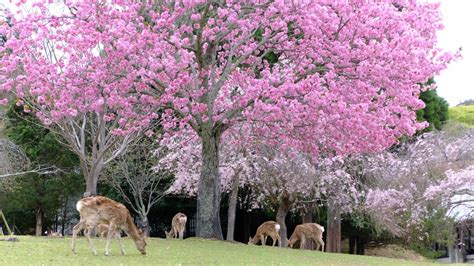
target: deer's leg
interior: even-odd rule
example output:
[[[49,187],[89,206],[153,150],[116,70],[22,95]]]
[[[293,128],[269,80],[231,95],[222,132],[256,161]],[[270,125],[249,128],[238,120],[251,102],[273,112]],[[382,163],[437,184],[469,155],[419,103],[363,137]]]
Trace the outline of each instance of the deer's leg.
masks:
[[[315,251],[318,251],[320,246],[319,240],[316,238],[317,239],[313,239],[315,246]]]
[[[85,228],[85,222],[81,220],[80,220],[78,224],[76,224],[73,228],[73,234],[71,246],[73,254],[74,253],[76,253],[75,250],[77,234],[82,230]]]
[[[260,237],[261,245],[264,246],[266,245],[266,241],[264,240],[266,240],[265,236],[261,235]]]
[[[279,233],[276,234],[276,238],[278,241],[278,246],[281,247],[282,246],[281,243],[281,239],[279,235]]]
[[[303,235],[300,239],[300,249],[304,249],[306,240],[304,236]]]
[[[178,230],[177,229],[173,227],[173,238],[178,238]]]
[[[180,228],[179,233],[179,238],[182,240],[184,236],[184,229],[182,228]]]
[[[276,238],[273,236],[271,236],[271,237],[273,241],[272,247],[273,246],[275,246],[276,242]]]
[[[97,255],[97,252],[94,245],[93,244],[92,240],[90,235],[92,230],[95,227],[93,226],[87,225],[87,227],[84,231],[84,235],[85,235],[88,241],[89,246],[94,255]]]
[[[110,240],[114,235],[116,230],[115,229],[115,224],[111,223],[109,223],[109,226],[107,234],[105,250],[105,255],[108,256],[109,254],[109,248]]]
[[[126,254],[125,251],[124,245],[122,240],[120,232],[116,232],[116,234],[115,235],[119,243],[121,250],[122,255],[125,255]]]
[[[322,250],[323,253],[324,251],[325,244],[324,241],[321,239],[323,238],[318,238],[317,240],[321,246],[322,247],[321,251]]]

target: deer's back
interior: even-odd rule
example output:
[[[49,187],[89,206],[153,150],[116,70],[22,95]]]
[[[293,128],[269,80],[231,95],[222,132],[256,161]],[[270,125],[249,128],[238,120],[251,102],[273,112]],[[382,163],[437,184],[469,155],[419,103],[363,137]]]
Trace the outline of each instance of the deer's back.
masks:
[[[257,234],[265,233],[268,232],[279,231],[280,226],[279,225],[277,222],[273,221],[266,221],[259,226],[257,230]]]
[[[176,225],[180,223],[180,221],[186,221],[187,218],[185,214],[181,213],[177,213],[177,215],[176,213],[172,220],[172,224],[176,224]]]
[[[81,218],[88,219],[88,217],[97,217],[99,222],[108,224],[110,220],[114,220],[116,224],[125,224],[128,213],[129,215],[127,208],[122,204],[105,197],[99,196],[95,196],[91,197],[87,197],[82,199],[77,202],[76,207],[80,214]]]
[[[307,236],[317,235],[322,234],[322,232],[321,228],[318,224],[314,223],[304,223],[306,224],[302,224],[298,225],[295,231],[297,230],[301,232],[303,234]]]

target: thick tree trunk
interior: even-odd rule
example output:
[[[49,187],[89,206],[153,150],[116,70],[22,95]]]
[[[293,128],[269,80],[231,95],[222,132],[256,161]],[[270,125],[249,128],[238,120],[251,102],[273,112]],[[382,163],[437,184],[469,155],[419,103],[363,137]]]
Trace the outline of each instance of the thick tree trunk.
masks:
[[[357,243],[356,254],[360,255],[364,255],[365,251],[365,249],[367,242],[367,237],[365,236],[359,236],[361,237],[357,237]]]
[[[43,210],[42,206],[38,206],[36,212],[36,220],[35,235],[38,236],[42,236],[43,224]]]
[[[244,243],[248,243],[247,242],[251,236],[250,227],[251,220],[250,213],[249,213],[245,211],[243,213],[243,239]]]
[[[140,213],[140,217],[142,229],[147,237],[151,236],[150,235],[150,228],[149,221],[147,217],[147,215],[141,214]]]
[[[330,198],[328,202],[327,231],[327,243],[326,248],[328,252],[339,253],[341,252],[341,217],[339,205],[338,207]]]
[[[236,211],[238,194],[239,186],[239,172],[236,172],[233,177],[232,180],[232,188],[231,193],[229,197],[228,220],[227,232],[227,236],[226,240],[229,241],[234,241],[235,220],[236,216]]]
[[[302,222],[305,223],[312,223],[313,221],[313,210],[310,208],[302,217]],[[314,250],[314,241],[306,241],[306,243],[304,249]]]
[[[197,237],[223,239],[219,213],[220,213],[220,208],[221,192],[218,168],[219,164],[219,159],[218,155],[219,149],[219,140],[220,134],[215,132],[213,129],[203,129],[200,133],[202,144],[202,166],[197,199],[197,224],[196,233]]]
[[[103,167],[103,163],[101,162],[97,162],[95,166],[91,168],[88,167],[86,162],[81,162],[81,166],[86,183],[86,190],[84,194],[84,197],[93,196],[97,195],[97,184],[100,173]]]
[[[288,245],[287,231],[286,222],[286,217],[290,209],[291,205],[289,199],[285,197],[283,197],[278,207],[278,209],[276,217],[276,222],[280,224],[280,229],[281,247],[287,247]]]
[[[355,253],[356,248],[355,250],[356,245],[357,237],[353,236],[350,236],[349,239],[349,254],[355,254]]]

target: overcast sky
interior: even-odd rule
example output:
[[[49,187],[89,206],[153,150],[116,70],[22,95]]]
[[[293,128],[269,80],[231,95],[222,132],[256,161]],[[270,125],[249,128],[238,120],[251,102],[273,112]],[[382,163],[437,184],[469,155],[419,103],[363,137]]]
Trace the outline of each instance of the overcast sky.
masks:
[[[460,61],[453,63],[437,77],[435,77],[438,87],[438,94],[443,97],[453,106],[467,99],[474,99],[474,85],[471,83],[474,79],[474,13],[474,0],[441,0],[441,10],[445,27],[443,31],[439,33],[439,42],[440,46],[450,51],[454,51],[462,46],[462,54],[463,58]]]

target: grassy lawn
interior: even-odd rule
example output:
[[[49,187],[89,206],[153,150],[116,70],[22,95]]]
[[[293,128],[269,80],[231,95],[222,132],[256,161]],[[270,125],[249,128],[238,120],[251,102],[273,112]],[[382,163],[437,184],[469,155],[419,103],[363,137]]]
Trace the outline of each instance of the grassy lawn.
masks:
[[[121,255],[117,241],[111,241],[111,256],[103,255],[105,240],[96,239],[94,243],[100,255],[95,256],[90,252],[85,238],[79,238],[77,244],[77,256],[70,251],[71,238],[20,237],[20,242],[13,242],[0,241],[0,265],[129,265],[154,265],[159,264],[172,265],[189,264],[214,265],[230,264],[235,265],[429,265],[428,263],[424,263],[365,256],[323,253],[313,251],[284,249],[271,247],[251,246],[240,244],[236,244],[219,241],[190,238],[183,241],[175,240],[167,240],[156,238],[149,239],[147,249],[147,255],[143,256],[135,249],[134,244],[129,238],[125,240],[127,255]]]

